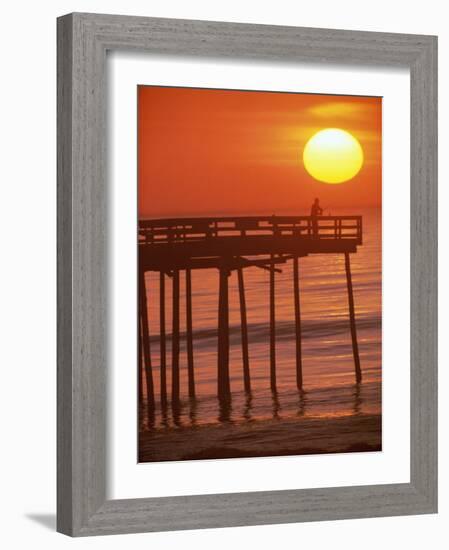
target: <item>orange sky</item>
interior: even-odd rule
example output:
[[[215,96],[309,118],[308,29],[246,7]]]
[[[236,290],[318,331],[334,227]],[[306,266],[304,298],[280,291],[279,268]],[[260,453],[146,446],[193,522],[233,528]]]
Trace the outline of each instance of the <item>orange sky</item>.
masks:
[[[153,217],[239,214],[308,213],[314,197],[319,197],[323,208],[343,208],[350,214],[365,206],[381,206],[381,98],[221,90],[138,86],[138,147],[139,217]],[[354,179],[339,185],[330,185],[316,181],[305,170],[302,161],[302,153],[307,140],[317,131],[328,127],[339,128],[349,131],[359,140],[364,152],[365,161],[361,170]]]

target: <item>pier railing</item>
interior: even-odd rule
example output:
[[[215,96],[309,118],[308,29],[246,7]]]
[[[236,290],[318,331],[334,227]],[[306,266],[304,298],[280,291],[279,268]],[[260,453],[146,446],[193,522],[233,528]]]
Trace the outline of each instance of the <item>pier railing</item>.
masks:
[[[269,216],[259,217],[228,217],[206,218],[160,219],[143,220],[139,222],[139,244],[179,243],[192,242],[207,239],[233,237],[245,238],[271,235],[278,237],[288,236],[303,239],[328,239],[337,240],[350,239],[362,245],[362,216]]]

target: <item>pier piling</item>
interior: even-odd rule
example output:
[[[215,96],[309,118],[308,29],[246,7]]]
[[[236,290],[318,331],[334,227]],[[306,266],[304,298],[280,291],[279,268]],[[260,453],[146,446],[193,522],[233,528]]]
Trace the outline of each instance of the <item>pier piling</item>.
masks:
[[[143,346],[143,359],[145,372],[146,392],[149,410],[154,408],[154,391],[152,369],[149,332],[149,326],[147,297],[146,290],[145,273],[141,268],[139,272],[140,302],[141,321]]]
[[[229,272],[228,268],[221,266],[219,272],[219,301],[218,324],[218,397],[223,400],[230,399],[229,359],[229,309],[228,282]]]
[[[249,363],[248,338],[247,317],[246,306],[246,302],[243,273],[243,270],[240,266],[237,270],[239,293],[241,323],[241,337],[242,351],[243,373],[245,393],[250,393],[251,391],[250,370]]]
[[[138,323],[138,364],[139,366],[138,371],[139,381],[139,398],[141,402],[145,396],[144,393],[144,369],[142,349],[143,340],[142,336],[142,332],[141,319],[139,314]]]
[[[356,380],[357,383],[360,383],[362,379],[357,338],[356,330],[355,313],[353,290],[350,266],[350,260],[349,253],[345,252],[345,266],[347,282],[348,298],[349,305],[350,325],[354,360]]]
[[[191,399],[195,398],[194,362],[193,353],[193,332],[192,309],[192,294],[191,271],[188,267],[186,270],[186,329],[187,349],[188,380],[188,386],[189,396]]]
[[[180,343],[179,339],[180,337],[179,333],[180,323],[180,310],[179,306],[180,298],[180,289],[179,270],[177,269],[173,271],[172,283],[173,287],[172,296],[172,402],[176,403],[179,402],[180,393],[179,374],[179,363]]]
[[[166,404],[167,400],[166,373],[166,350],[165,307],[165,273],[161,271],[160,274],[160,284],[159,288],[160,292],[160,363],[160,381],[161,403],[162,405]]]
[[[275,300],[275,265],[274,254],[271,255],[270,270],[270,384],[272,391],[276,391],[276,337]]]
[[[299,260],[296,255],[293,259],[293,272],[294,294],[295,325],[296,347],[296,372],[297,386],[298,390],[302,390],[303,386],[302,367],[302,345],[300,304],[299,274]]]

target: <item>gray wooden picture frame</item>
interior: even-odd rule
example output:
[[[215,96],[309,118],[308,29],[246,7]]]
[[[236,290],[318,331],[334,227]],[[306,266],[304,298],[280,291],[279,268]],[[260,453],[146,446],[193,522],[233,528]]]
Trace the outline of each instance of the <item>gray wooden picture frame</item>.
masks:
[[[318,29],[75,13],[58,18],[58,454],[57,531],[74,536],[204,528],[432,513],[437,511],[437,37],[430,36]],[[410,483],[119,500],[106,500],[106,399],[108,306],[107,301],[107,251],[108,239],[106,157],[106,53],[109,49],[206,57],[364,64],[409,67],[411,76],[411,314],[411,478]]]

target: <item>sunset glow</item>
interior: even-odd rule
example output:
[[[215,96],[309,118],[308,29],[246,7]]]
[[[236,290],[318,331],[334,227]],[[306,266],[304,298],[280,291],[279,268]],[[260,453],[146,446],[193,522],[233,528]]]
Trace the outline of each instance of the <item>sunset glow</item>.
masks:
[[[289,93],[138,86],[138,142],[139,216],[144,217],[162,217],[184,215],[229,215],[254,213],[262,214],[307,213],[314,198],[319,197],[323,204],[353,212],[365,207],[379,207],[381,203],[381,135],[382,131],[381,98]],[[360,155],[353,156],[343,185],[328,185],[309,172],[303,161],[303,152],[308,141],[319,132],[330,128],[342,129],[355,139],[363,150],[363,164],[359,165]],[[340,169],[334,165],[330,169],[340,175]]]

